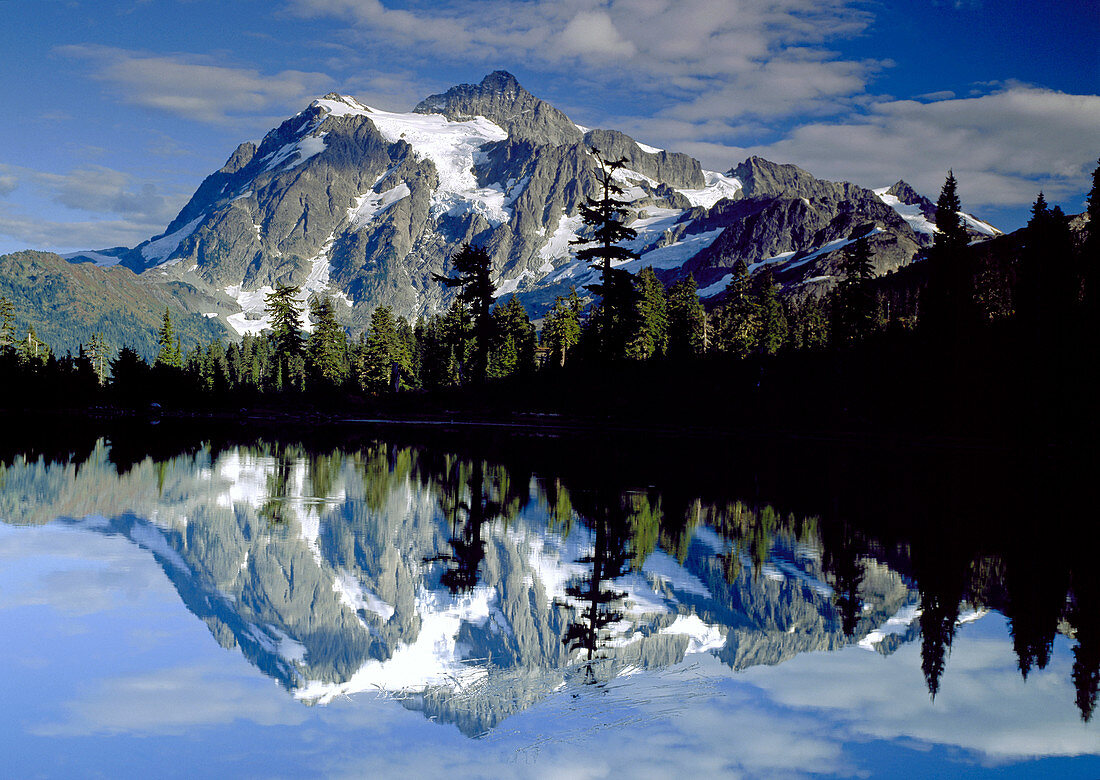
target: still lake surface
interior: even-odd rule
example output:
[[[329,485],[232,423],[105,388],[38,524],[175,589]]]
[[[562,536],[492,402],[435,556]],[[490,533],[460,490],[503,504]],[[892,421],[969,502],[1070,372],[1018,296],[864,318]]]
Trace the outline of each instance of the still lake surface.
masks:
[[[0,732],[9,776],[503,776],[530,777],[893,776],[1100,777],[1100,716],[1093,717],[1100,666],[1100,580],[1087,534],[1096,516],[1079,512],[1092,466],[978,452],[874,450],[802,442],[784,444],[603,433],[353,428],[296,436],[135,426],[127,430],[14,435],[0,445]]]

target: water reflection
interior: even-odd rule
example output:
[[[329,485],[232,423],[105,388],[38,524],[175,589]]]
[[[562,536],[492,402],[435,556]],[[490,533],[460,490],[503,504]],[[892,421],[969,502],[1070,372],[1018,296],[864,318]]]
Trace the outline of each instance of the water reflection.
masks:
[[[782,663],[809,652],[857,646],[886,656],[919,641],[920,670],[933,700],[949,682],[950,653],[959,625],[991,609],[1003,612],[1022,677],[1049,664],[1056,636],[1073,639],[1072,681],[1081,718],[1088,722],[1095,709],[1100,668],[1100,593],[1090,554],[1066,549],[1058,535],[1023,533],[1016,517],[1002,536],[993,535],[985,518],[969,526],[923,505],[912,522],[875,523],[845,501],[824,501],[820,513],[784,510],[679,477],[661,488],[577,464],[556,469],[517,457],[499,459],[380,440],[329,448],[283,443],[164,445],[153,455],[119,441],[97,440],[83,447],[9,455],[0,469],[0,518],[13,525],[65,524],[97,534],[124,537],[153,555],[189,609],[225,649],[239,648],[248,660],[306,704],[365,691],[385,691],[405,706],[479,736],[563,687],[616,680],[636,670],[667,670],[693,655],[714,657],[735,671]]]

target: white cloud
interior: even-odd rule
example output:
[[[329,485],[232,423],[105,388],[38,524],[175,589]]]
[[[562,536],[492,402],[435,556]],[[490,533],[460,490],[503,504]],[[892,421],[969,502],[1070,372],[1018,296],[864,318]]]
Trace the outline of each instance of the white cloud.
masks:
[[[133,246],[164,230],[164,223],[137,221],[129,219],[98,219],[71,221],[59,221],[28,215],[24,212],[6,209],[0,204],[0,238],[8,238],[0,241],[0,253],[30,248],[59,252],[119,246]]]
[[[428,44],[436,56],[458,62],[522,62],[532,68],[567,69],[572,79],[582,75],[571,70],[578,66],[603,68],[594,77],[619,83],[641,96],[676,94],[679,100],[718,101],[730,86],[740,84],[734,109],[750,114],[749,102],[760,102],[759,114],[791,113],[808,107],[818,112],[835,109],[835,96],[861,91],[877,64],[843,60],[820,46],[828,40],[860,33],[871,20],[855,0],[742,0],[736,3],[715,3],[708,0],[614,0],[608,3],[493,0],[476,4],[440,3],[414,11],[390,9],[378,0],[288,0],[292,12],[308,17],[334,17],[352,23],[361,38],[390,46],[399,62],[403,51],[418,52]]]
[[[1058,636],[1052,661],[1044,671],[1034,671],[1025,682],[1019,674],[1006,621],[1001,615],[992,614],[959,629],[935,703],[930,701],[922,674],[919,642],[909,643],[885,659],[854,647],[831,655],[805,654],[785,663],[780,674],[758,666],[744,672],[745,679],[767,691],[774,701],[806,716],[818,713],[823,720],[838,722],[849,739],[916,740],[923,743],[953,746],[978,753],[986,764],[1046,756],[1097,755],[1096,727],[1081,723],[1074,701],[1074,691],[1070,681],[1071,654],[1068,640]]]
[[[585,11],[576,14],[565,26],[557,38],[558,50],[564,54],[596,59],[630,58],[636,53],[636,46],[631,42],[623,39],[611,18],[605,11]]]
[[[847,179],[870,186],[882,186],[903,178],[924,193],[937,194],[948,169],[955,171],[964,205],[1017,205],[1031,202],[1041,188],[1054,200],[1085,190],[1100,147],[1100,95],[1073,95],[1029,86],[1011,85],[997,92],[979,97],[930,101],[899,100],[875,103],[863,117],[845,122],[820,122],[801,126],[776,143],[730,151],[735,159],[752,152],[779,161],[796,163],[822,177]]]
[[[242,117],[252,117],[260,113],[297,111],[311,99],[329,90],[333,84],[332,79],[323,73],[289,70],[268,74],[253,68],[225,66],[195,54],[155,54],[97,45],[82,44],[61,46],[54,50],[57,54],[87,61],[92,65],[92,77],[110,85],[122,102],[162,111],[196,121],[227,125]]]
[[[94,686],[66,704],[70,714],[66,722],[43,723],[30,729],[31,733],[46,737],[126,734],[185,734],[198,727],[232,723],[241,719],[267,726],[300,724],[307,716],[304,709],[269,686],[257,686],[220,666],[214,667],[180,667],[97,681]]]
[[[15,190],[18,185],[18,179],[12,175],[0,175],[0,197],[5,196]]]

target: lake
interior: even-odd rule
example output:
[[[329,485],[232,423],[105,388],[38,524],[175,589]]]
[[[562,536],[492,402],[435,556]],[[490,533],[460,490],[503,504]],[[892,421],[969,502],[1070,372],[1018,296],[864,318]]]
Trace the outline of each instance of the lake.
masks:
[[[1100,580],[1088,536],[1097,513],[1086,507],[1093,461],[977,449],[757,440],[542,428],[354,425],[304,431],[167,423],[96,428],[74,425],[10,434],[0,446],[0,615],[4,750],[10,776],[406,776],[499,777],[1100,776],[1100,717],[1093,716],[1100,670]]]

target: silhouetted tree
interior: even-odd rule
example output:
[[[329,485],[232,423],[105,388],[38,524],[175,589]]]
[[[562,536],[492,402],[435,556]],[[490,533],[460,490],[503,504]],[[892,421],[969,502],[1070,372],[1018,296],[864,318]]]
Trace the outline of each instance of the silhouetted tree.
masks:
[[[488,357],[493,335],[493,326],[490,310],[494,299],[493,295],[495,287],[491,280],[491,258],[485,249],[464,244],[452,258],[452,269],[458,276],[448,277],[437,274],[433,275],[436,280],[451,288],[460,288],[457,299],[469,305],[473,320],[475,336],[473,378],[474,382],[483,382],[487,375]]]
[[[585,247],[576,252],[577,259],[588,263],[601,274],[601,282],[587,287],[602,297],[600,315],[603,319],[600,330],[604,343],[604,355],[619,357],[614,340],[623,322],[629,319],[631,308],[624,308],[634,296],[623,295],[624,278],[615,278],[613,266],[615,262],[622,262],[637,258],[637,254],[617,244],[636,238],[636,232],[625,224],[626,217],[632,213],[627,203],[615,197],[625,192],[615,179],[615,173],[626,167],[627,159],[607,160],[598,149],[592,147],[591,152],[598,165],[596,176],[600,194],[598,198],[588,197],[579,207],[584,224],[592,228],[591,236],[572,240],[571,244]]]

